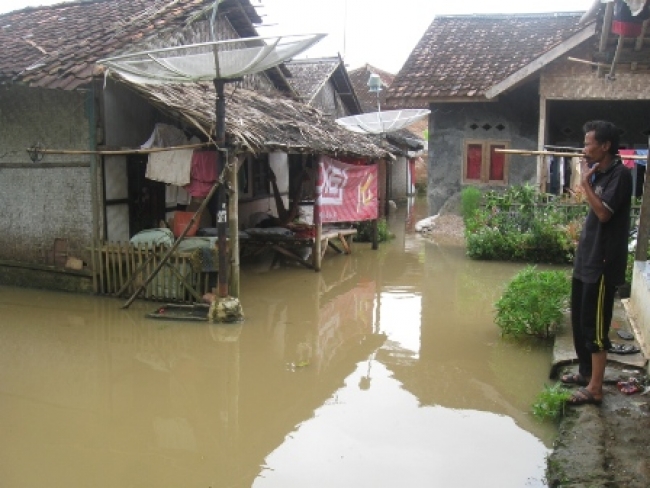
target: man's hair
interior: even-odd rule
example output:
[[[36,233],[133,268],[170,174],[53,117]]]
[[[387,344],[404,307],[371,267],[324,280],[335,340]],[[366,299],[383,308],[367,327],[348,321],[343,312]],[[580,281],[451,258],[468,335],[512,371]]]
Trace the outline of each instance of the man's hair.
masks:
[[[610,143],[609,153],[613,155],[617,155],[619,148],[619,142],[620,130],[611,122],[600,120],[595,120],[584,123],[583,130],[585,134],[592,131],[594,132],[594,138],[598,143],[603,144],[609,141]]]

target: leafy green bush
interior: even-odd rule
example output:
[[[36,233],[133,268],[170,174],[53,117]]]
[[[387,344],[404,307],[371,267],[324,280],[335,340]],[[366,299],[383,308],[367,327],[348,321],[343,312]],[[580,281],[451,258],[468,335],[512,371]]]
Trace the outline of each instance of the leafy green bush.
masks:
[[[537,193],[536,188],[529,185],[511,187],[502,192],[492,191],[486,193],[483,199],[483,205],[465,220],[465,235],[468,255],[475,259],[555,263],[562,264],[572,262],[576,247],[577,238],[574,231],[577,213],[584,213],[584,205],[566,205],[563,201],[552,196]]]
[[[466,223],[468,219],[472,218],[479,209],[481,201],[481,191],[475,187],[469,186],[461,189],[461,215]]]
[[[372,221],[362,221],[354,225],[357,229],[357,234],[355,237],[355,242],[372,242],[373,230]],[[389,230],[387,222],[385,218],[379,218],[377,224],[378,242],[385,242],[393,238],[394,236]]]
[[[543,421],[548,420],[557,420],[563,414],[565,405],[567,401],[571,396],[571,391],[564,387],[559,382],[552,386],[545,385],[544,390],[538,394],[536,400],[532,406],[532,412],[536,419]]]
[[[538,271],[535,266],[529,266],[517,273],[508,284],[502,296],[495,304],[496,312],[495,323],[500,327],[502,335],[510,335],[517,337],[526,334],[542,338],[549,338],[554,336],[557,327],[561,322],[570,294],[570,279],[568,273],[564,271]]]

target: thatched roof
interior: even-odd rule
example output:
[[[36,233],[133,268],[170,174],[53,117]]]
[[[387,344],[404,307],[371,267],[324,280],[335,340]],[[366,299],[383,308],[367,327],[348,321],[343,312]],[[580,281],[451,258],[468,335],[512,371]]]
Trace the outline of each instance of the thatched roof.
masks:
[[[276,149],[294,153],[312,153],[334,155],[348,155],[372,158],[393,158],[388,151],[394,152],[394,148],[385,149],[376,145],[371,137],[347,131],[325,116],[318,110],[296,101],[280,96],[270,97],[262,93],[226,85],[226,131],[229,144],[237,149],[257,153],[266,152]],[[163,112],[186,122],[205,135],[215,135],[215,111],[216,99],[214,86],[209,83],[142,85],[132,83],[111,72],[111,76],[138,93]]]

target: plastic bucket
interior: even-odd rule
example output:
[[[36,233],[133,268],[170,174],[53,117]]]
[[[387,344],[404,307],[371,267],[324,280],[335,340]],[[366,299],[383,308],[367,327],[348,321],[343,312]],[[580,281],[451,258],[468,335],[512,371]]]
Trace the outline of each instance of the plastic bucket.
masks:
[[[182,233],[187,226],[195,212],[176,211],[174,215],[173,229],[173,233],[176,238],[180,237]],[[195,236],[199,226],[200,215],[198,215],[194,222],[191,226],[185,236]]]

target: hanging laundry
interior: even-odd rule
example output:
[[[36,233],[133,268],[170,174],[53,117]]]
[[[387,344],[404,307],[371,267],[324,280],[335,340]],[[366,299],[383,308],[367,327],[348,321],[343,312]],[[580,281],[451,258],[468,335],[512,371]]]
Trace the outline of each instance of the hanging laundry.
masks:
[[[633,14],[628,3],[624,0],[615,0],[613,12],[613,19],[611,27],[611,32],[624,37],[636,37],[641,34],[643,27],[643,22],[650,17],[650,11],[646,5],[640,10],[638,14]]]
[[[217,151],[194,151],[192,156],[191,167],[190,182],[185,188],[192,197],[197,197],[202,198],[206,197],[217,179]]]
[[[636,150],[632,149],[621,149],[620,148],[619,153],[623,158],[623,163],[626,167],[630,168],[634,168],[635,162],[635,160],[631,159],[625,159],[624,156],[632,155],[636,155]]]
[[[191,202],[191,197],[187,191],[184,187],[170,184],[166,185],[166,190],[165,197],[166,207],[174,207],[174,208],[178,205],[187,205]]]
[[[179,149],[177,150],[156,152],[149,154],[145,177],[149,179],[179,186],[185,186],[191,182],[190,174],[193,150],[189,149]]]
[[[188,140],[185,134],[182,130],[167,124],[159,123],[154,126],[154,130],[149,138],[141,147],[143,149],[148,149],[154,147],[173,147],[186,145],[188,144]]]
[[[646,156],[646,160],[636,160],[636,164],[643,165],[641,166],[646,166],[647,163],[648,149],[636,149],[636,155],[642,156]]]

